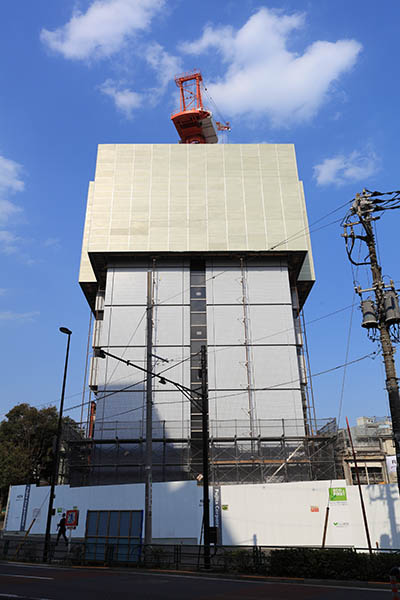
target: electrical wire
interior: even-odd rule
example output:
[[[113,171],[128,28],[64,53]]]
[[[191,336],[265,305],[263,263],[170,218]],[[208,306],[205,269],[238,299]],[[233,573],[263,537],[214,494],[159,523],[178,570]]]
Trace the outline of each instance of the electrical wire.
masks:
[[[87,378],[89,362],[89,357],[90,345],[93,314],[90,308],[89,310],[90,313],[89,318],[89,324],[87,342],[86,353],[85,366],[83,382],[82,398],[81,411],[81,415],[80,422],[83,422],[83,409],[85,404],[86,390]]]
[[[129,385],[124,388],[109,392],[97,397],[96,396],[96,401],[103,400],[118,393],[123,392],[146,382],[146,378]],[[173,365],[171,365],[165,369],[153,375],[155,376],[161,375],[171,369],[177,367],[191,359],[191,356],[188,357]],[[81,405],[77,405],[65,408],[64,411],[65,412],[78,408]]]
[[[348,201],[326,214],[321,217],[309,225],[302,229],[285,239],[271,247],[266,250],[272,250],[277,247],[285,243],[291,239],[295,236],[306,233],[307,232],[311,234],[313,232],[311,228],[318,223],[332,214],[333,214],[347,205],[353,201]],[[157,304],[162,305],[166,303],[170,300],[177,297],[190,290],[190,286],[181,292],[169,297],[163,301]],[[126,350],[130,342],[137,331],[146,314],[145,310],[131,337],[125,349]],[[207,282],[227,272],[227,270],[221,272],[206,279]],[[46,407],[53,404],[50,402],[38,405],[35,405],[35,409],[36,408]],[[79,395],[80,396],[82,392],[76,392],[78,393],[67,396],[66,399],[70,399]],[[73,409],[83,405],[81,404],[76,406],[64,409],[65,410],[73,410]],[[334,221],[330,223],[323,226],[323,227],[327,227],[337,222],[338,221]],[[338,313],[340,310],[344,310],[347,308],[339,309]],[[3,418],[6,414],[5,412],[2,416]],[[318,319],[326,318],[324,316]],[[251,260],[252,256],[247,259]],[[89,405],[89,402],[84,403]],[[318,228],[317,231],[322,228]],[[265,339],[270,336],[266,336]],[[130,387],[128,385],[126,389]],[[315,322],[315,320],[310,322]],[[216,351],[223,350],[220,349]]]
[[[354,305],[349,305],[318,317],[309,321],[307,321],[306,326],[308,326],[326,318],[333,316],[351,308]],[[293,330],[293,328],[288,328],[260,338],[256,338],[253,342],[261,341],[280,334]],[[146,381],[147,380],[143,379],[117,391],[111,392],[108,394],[110,395],[127,390]],[[192,357],[188,357],[180,361],[171,365],[164,371],[159,372],[160,375],[167,370],[179,366],[190,359]],[[208,354],[214,354],[221,351],[227,350],[233,346],[225,346],[214,350],[209,350]],[[56,401],[36,405],[32,405],[33,407],[38,409],[54,405]],[[78,392],[73,394],[66,396],[65,400],[71,399],[77,396],[81,396],[82,392]],[[72,410],[81,406],[81,403],[73,406],[64,408],[64,412]],[[114,384],[132,376],[128,375],[117,379],[112,382]],[[84,403],[85,405],[89,405],[90,401]],[[3,417],[7,414],[5,413],[0,416]]]
[[[135,329],[129,339],[123,351],[122,356],[122,358],[125,354],[128,348],[131,344],[132,339],[133,339],[137,332],[147,313],[147,309],[145,309],[142,315],[137,324]],[[105,384],[107,386],[110,381],[115,373],[115,372],[119,365],[117,363]],[[110,324],[110,329],[111,327],[111,322]]]
[[[312,223],[299,230],[276,244],[266,249],[265,251],[271,251],[286,243],[293,238],[297,239],[306,233],[310,234],[337,223],[342,219],[335,220],[314,230],[313,231],[312,227],[331,215],[345,207],[349,202],[349,201],[339,206],[325,215],[322,216]],[[186,292],[190,292],[190,286],[182,291],[175,294],[158,303],[158,306],[162,305],[175,298],[181,296]],[[206,283],[228,272],[227,269],[211,276],[205,280]],[[259,255],[247,257],[248,262],[259,258]]]
[[[307,326],[314,323],[326,318],[333,316],[350,308],[355,305],[348,305],[337,310],[324,315],[312,320],[307,323]],[[146,379],[143,379],[120,390],[110,392],[102,396],[97,398],[97,400],[102,400],[117,393],[125,391],[142,383],[145,383]],[[276,335],[290,331],[294,328],[290,328],[259,338],[253,341],[255,342],[260,341]],[[228,350],[233,346],[225,346],[214,350],[208,351],[208,354],[215,354],[221,351]],[[192,357],[187,357],[187,358],[172,366],[160,372],[159,374],[163,373],[171,368],[176,367],[189,360]],[[72,407],[64,410],[71,410],[76,407]]]
[[[347,371],[347,364],[344,368],[343,373],[341,389],[339,404],[338,415],[337,423],[339,428],[341,416],[343,404],[345,384]],[[349,326],[345,356],[345,363],[347,363],[349,354],[352,328],[353,321],[354,309],[355,304],[354,303],[350,315]]]
[[[312,375],[312,377],[315,377],[330,373],[334,371],[357,363],[368,358],[374,358],[380,353],[375,351],[357,358],[340,365],[321,371]],[[296,379],[264,388],[260,388],[258,391],[268,391],[272,389],[284,389],[281,386],[299,382],[299,378]],[[237,396],[246,393],[246,388],[238,392],[221,396],[220,395],[210,398],[210,400],[218,400]],[[143,409],[144,405],[139,406],[123,412],[107,416],[107,421],[113,417]],[[153,402],[153,406],[156,406],[168,404],[179,404],[186,401],[180,398],[180,400],[176,400],[161,402]],[[96,418],[96,422],[103,422],[106,421],[102,419],[98,420]]]
[[[309,321],[304,325],[308,326],[326,318],[333,316],[351,308],[354,305],[349,305],[339,309],[316,318]],[[292,327],[286,329],[275,332],[252,340],[253,344],[257,342],[263,341],[272,337],[285,333],[294,331]],[[231,345],[227,346],[218,347],[213,350],[208,349],[208,354],[214,354],[218,353],[222,351],[228,350],[234,346]]]
[[[222,121],[227,124],[228,122],[223,116],[219,109],[217,105],[211,96],[211,95],[208,91],[207,87],[204,85],[203,84],[203,88],[207,96],[212,104],[214,105],[216,114],[218,114],[221,120]]]
[[[339,401],[338,413],[337,420],[337,425],[339,428],[340,423],[343,405],[344,394],[346,377],[347,371],[347,367],[345,367],[343,373],[342,381],[341,390]],[[351,309],[347,339],[345,355],[345,362],[347,362],[349,357],[350,345],[354,312],[355,303],[353,303]],[[351,267],[353,283],[353,288],[356,288],[356,281],[358,276],[359,266],[360,265],[356,265],[356,270],[351,262]],[[357,262],[359,262],[361,250],[361,246],[360,244],[358,257]]]

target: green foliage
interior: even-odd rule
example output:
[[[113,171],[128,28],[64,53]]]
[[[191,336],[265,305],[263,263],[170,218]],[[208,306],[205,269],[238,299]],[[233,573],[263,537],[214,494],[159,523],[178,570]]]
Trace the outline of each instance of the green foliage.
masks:
[[[253,550],[254,549],[241,549],[239,548],[234,550],[224,550],[222,555],[217,558],[219,559],[214,560],[214,564],[219,567],[223,567],[223,570],[231,572],[246,573],[253,573],[260,572],[260,562],[257,558]]]
[[[16,406],[7,413],[6,418],[0,424],[0,500],[3,504],[6,500],[9,486],[30,483],[49,482],[52,468],[54,442],[58,424],[58,412],[56,408],[52,407],[39,410],[27,404],[23,403]],[[67,418],[69,424],[75,424],[72,420]]]
[[[213,568],[220,571],[242,573],[256,573],[272,577],[280,577],[331,580],[350,580],[388,582],[391,568],[400,566],[400,552],[378,552],[371,555],[367,552],[357,552],[351,549],[328,549],[292,548],[271,550],[266,548],[258,547],[242,549],[225,549],[221,547],[218,553],[213,559]]]
[[[388,581],[391,568],[400,564],[400,553],[377,553],[370,556],[367,552],[357,552],[353,550],[327,549],[323,550],[304,548],[272,550],[269,557],[268,575],[272,576],[323,579],[350,580],[379,581]]]

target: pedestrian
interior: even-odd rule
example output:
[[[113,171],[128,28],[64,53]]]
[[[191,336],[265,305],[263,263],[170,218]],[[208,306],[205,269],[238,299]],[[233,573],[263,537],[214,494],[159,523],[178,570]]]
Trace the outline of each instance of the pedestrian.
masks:
[[[64,512],[60,521],[57,525],[58,532],[57,537],[56,545],[57,545],[61,535],[62,535],[65,541],[65,544],[68,545],[68,540],[66,536],[66,515]]]

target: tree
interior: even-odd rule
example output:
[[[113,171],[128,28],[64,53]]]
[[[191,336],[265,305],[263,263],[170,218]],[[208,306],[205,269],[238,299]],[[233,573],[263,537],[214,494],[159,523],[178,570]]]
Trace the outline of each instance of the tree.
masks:
[[[52,407],[39,410],[23,402],[13,408],[6,414],[6,419],[0,423],[0,501],[2,505],[7,499],[9,485],[46,482],[50,481],[54,455],[54,444],[58,422],[58,412],[56,408]],[[76,425],[68,416],[63,421],[73,426]]]

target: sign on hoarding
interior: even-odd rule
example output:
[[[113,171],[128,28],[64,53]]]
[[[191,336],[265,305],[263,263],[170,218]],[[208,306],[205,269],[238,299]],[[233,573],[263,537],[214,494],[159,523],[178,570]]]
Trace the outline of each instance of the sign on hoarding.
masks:
[[[336,487],[332,488],[329,488],[329,501],[334,502],[346,502],[347,500],[347,492],[345,487]]]

